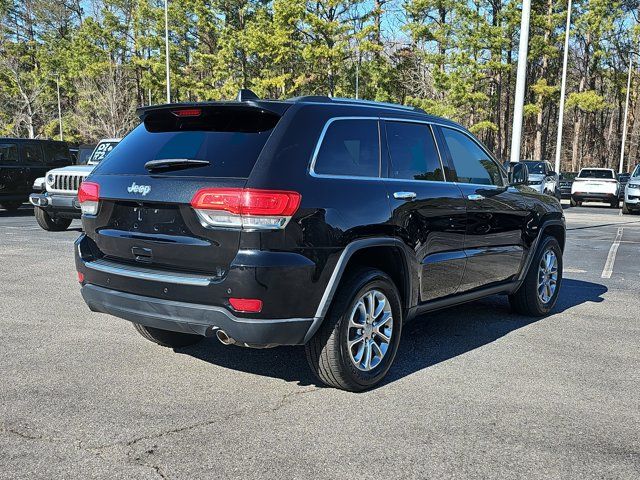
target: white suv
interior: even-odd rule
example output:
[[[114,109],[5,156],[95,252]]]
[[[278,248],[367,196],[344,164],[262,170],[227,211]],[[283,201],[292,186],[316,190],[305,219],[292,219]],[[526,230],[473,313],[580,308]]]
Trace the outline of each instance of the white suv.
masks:
[[[640,212],[640,164],[634,170],[626,186],[624,194],[624,201],[622,211],[623,214],[636,213]]]
[[[583,201],[591,201],[608,203],[614,208],[619,208],[619,183],[614,170],[605,168],[583,168],[573,182],[571,193],[571,206],[580,206]]]

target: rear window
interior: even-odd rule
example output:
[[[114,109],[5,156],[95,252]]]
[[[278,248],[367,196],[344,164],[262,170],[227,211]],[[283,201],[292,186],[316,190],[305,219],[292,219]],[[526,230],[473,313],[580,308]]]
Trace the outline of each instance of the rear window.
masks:
[[[613,171],[609,170],[583,169],[579,174],[578,178],[584,178],[605,179],[614,179]]]
[[[4,143],[0,143],[0,164],[7,163],[14,163],[18,161],[18,152],[16,144]]]
[[[49,143],[44,146],[46,158],[47,163],[54,163],[62,161],[70,161],[70,153],[68,148],[66,145],[58,143]]]
[[[37,143],[26,143],[22,145],[22,154],[23,160],[25,164],[34,164],[43,163],[43,153],[42,149],[41,144]]]
[[[171,110],[165,109],[147,114],[145,120],[121,141],[99,165],[95,171],[101,174],[128,174],[141,175],[150,173],[143,167],[147,161],[169,159],[184,159],[209,160],[209,165],[194,168],[170,170],[162,175],[181,176],[196,176],[248,178],[258,157],[279,119],[277,115],[262,110],[233,107],[197,108],[201,113],[197,116],[179,117]]]

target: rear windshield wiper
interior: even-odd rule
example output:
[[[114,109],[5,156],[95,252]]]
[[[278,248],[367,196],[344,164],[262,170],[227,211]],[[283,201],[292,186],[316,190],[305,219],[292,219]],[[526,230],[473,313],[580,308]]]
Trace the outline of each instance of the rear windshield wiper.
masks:
[[[206,160],[190,159],[161,159],[157,160],[152,160],[145,163],[144,167],[149,171],[160,170],[178,169],[200,167],[210,165],[210,161]]]

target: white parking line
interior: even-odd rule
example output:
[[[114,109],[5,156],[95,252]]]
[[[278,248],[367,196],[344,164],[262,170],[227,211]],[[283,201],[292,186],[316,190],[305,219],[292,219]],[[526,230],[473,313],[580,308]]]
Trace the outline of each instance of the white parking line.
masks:
[[[601,278],[611,278],[613,271],[615,260],[620,243],[622,239],[623,231],[623,227],[619,227],[614,241],[610,249],[604,268],[602,272]]]

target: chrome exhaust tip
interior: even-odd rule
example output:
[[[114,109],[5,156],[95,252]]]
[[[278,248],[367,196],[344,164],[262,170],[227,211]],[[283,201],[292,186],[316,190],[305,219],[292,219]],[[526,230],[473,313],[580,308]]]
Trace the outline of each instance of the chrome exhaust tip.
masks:
[[[216,332],[216,336],[217,338],[222,344],[227,345],[231,345],[236,343],[235,339],[232,338],[228,336],[226,332],[222,330],[217,330]]]

